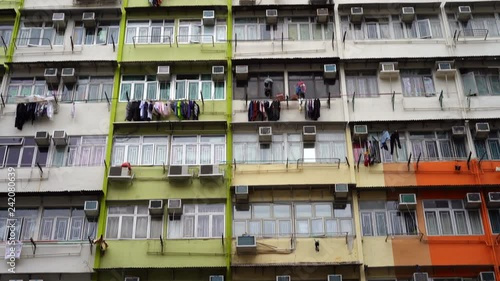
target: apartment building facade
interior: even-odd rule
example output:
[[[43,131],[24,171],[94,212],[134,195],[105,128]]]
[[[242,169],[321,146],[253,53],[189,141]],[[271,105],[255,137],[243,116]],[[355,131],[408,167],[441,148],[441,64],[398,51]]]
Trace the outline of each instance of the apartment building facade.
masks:
[[[491,281],[500,278],[498,239],[500,228],[500,122],[500,71],[500,2],[494,1],[324,1],[295,0],[229,1],[90,0],[36,1],[1,3],[0,35],[4,46],[2,92],[2,167],[15,167],[18,179],[17,188],[18,235],[23,244],[16,274],[7,273],[8,265],[1,268],[0,280],[158,280],[261,281],[422,280]],[[19,122],[19,105],[42,104],[41,116]],[[8,202],[1,202],[1,220],[6,223]]]

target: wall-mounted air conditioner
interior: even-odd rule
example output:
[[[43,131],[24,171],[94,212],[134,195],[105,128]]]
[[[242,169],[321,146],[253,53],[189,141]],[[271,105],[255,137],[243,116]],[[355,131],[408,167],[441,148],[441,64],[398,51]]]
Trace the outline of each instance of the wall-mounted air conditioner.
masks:
[[[328,8],[318,8],[316,12],[317,14],[317,15],[316,19],[318,23],[327,23],[329,18],[329,12]]]
[[[500,207],[500,192],[488,192],[488,201],[487,203],[488,207],[493,207],[495,208]]]
[[[276,281],[291,281],[291,277],[288,275],[280,275],[276,276]]]
[[[412,281],[429,281],[428,273],[424,272],[416,272],[413,274],[413,278]]]
[[[472,12],[470,6],[459,6],[458,8],[457,19],[461,21],[466,21],[470,20]]]
[[[37,145],[38,146],[42,147],[46,147],[50,146],[50,141],[51,137],[49,133],[45,131],[40,131],[36,132],[34,140]]]
[[[380,74],[380,78],[385,78],[383,79],[392,78],[398,78],[400,72],[398,68],[398,63],[396,62],[381,62],[379,65]]]
[[[82,14],[82,21],[85,27],[95,27],[96,25],[95,13],[93,12],[86,12]]]
[[[51,84],[55,83],[59,83],[58,74],[58,69],[56,68],[46,68],[44,71],[44,77],[47,82]]]
[[[157,71],[157,80],[160,81],[169,81],[171,76],[170,73],[170,66],[166,65],[162,65],[164,66],[158,66]]]
[[[149,200],[149,204],[148,208],[149,210],[149,214],[153,216],[159,216],[163,215],[164,212],[163,207],[163,200]]]
[[[478,277],[478,281],[494,281],[496,280],[495,273],[492,271],[488,271],[490,272],[480,272],[479,276]]]
[[[436,62],[436,77],[441,77],[439,78],[446,77],[454,77],[456,72],[456,70],[454,67],[454,62],[452,61],[440,61]]]
[[[114,167],[110,167],[109,173],[108,175],[108,179],[114,181],[122,181],[129,180],[133,179],[133,174],[128,171],[130,170],[126,167],[116,166],[112,166]]]
[[[61,73],[61,77],[63,82],[67,84],[70,83],[75,83],[77,79],[75,75],[75,68],[62,68]]]
[[[239,5],[255,5],[256,1],[257,0],[239,0]]]
[[[256,240],[255,236],[249,236],[245,235],[243,236],[238,236],[236,240],[236,249],[238,254],[245,253],[255,253],[256,251]]]
[[[61,130],[56,130],[53,132],[53,136],[52,140],[55,146],[66,146],[68,142],[68,137],[65,131]]]
[[[211,26],[215,25],[215,11],[213,10],[204,10],[203,12],[203,16],[202,21],[203,19],[203,25]]]
[[[169,166],[167,178],[170,180],[179,181],[183,181],[191,179],[193,175],[192,173],[189,173],[189,167],[186,165],[181,165],[183,166],[177,165],[172,165],[170,166]]]
[[[485,122],[475,123],[475,129],[474,138],[477,139],[484,139],[488,138],[490,132],[490,128],[489,123]]]
[[[209,276],[209,281],[224,281],[224,276],[222,275],[213,275]]]
[[[455,138],[462,138],[466,136],[466,131],[465,126],[452,126],[452,136]]]
[[[325,64],[323,70],[324,70],[323,75],[325,79],[335,79],[337,75],[337,71],[336,64]]]
[[[334,274],[332,275],[328,275],[327,277],[327,281],[342,281],[342,275],[338,274]]]
[[[466,208],[479,208],[482,202],[480,193],[467,193],[466,196],[465,200],[465,204]]]
[[[272,141],[272,127],[259,127],[259,142],[262,143],[271,143]]]
[[[167,204],[167,210],[169,215],[173,215],[175,216],[182,215],[182,200],[180,199],[168,199]]]
[[[249,191],[248,186],[244,185],[238,185],[240,186],[235,186],[235,197],[236,203],[247,203],[249,198]]]
[[[303,126],[302,134],[303,140],[303,142],[315,142],[316,140],[316,126]]]
[[[353,136],[357,141],[360,137],[362,139],[366,139],[368,136],[368,130],[367,125],[354,125],[353,132]]]
[[[224,177],[224,174],[219,170],[219,166],[217,165],[201,165],[199,170],[199,174],[198,175],[200,179],[219,179]]]
[[[56,27],[58,29],[65,28],[66,26],[65,14],[63,13],[53,13],[52,17],[52,21]]]
[[[412,22],[415,18],[415,12],[414,7],[402,7],[401,12],[401,20],[404,22],[408,23]]]
[[[99,213],[99,202],[97,201],[85,201],[84,206],[84,212],[87,218],[93,218],[98,217]]]
[[[235,68],[235,76],[237,80],[248,80],[248,65],[236,65]]]
[[[364,12],[362,7],[351,7],[350,17],[350,21],[354,23],[359,23],[362,21]]]
[[[269,24],[277,24],[278,18],[278,10],[276,9],[267,9],[266,12],[266,23]]]
[[[216,81],[219,81],[224,80],[224,73],[225,69],[224,66],[213,66],[212,69],[212,79]]]
[[[335,184],[334,191],[335,200],[336,199],[347,199],[348,197],[349,189],[348,184]]]
[[[405,194],[400,194],[399,197],[399,209],[402,210],[415,209],[417,204],[416,195],[416,194],[407,193]]]

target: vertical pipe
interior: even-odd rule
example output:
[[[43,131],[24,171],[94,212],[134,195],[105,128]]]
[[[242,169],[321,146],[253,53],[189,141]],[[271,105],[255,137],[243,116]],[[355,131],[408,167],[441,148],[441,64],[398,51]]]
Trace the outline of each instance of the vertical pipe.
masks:
[[[226,151],[226,172],[227,176],[226,197],[226,215],[225,219],[226,223],[225,249],[226,253],[226,280],[231,281],[232,279],[231,263],[232,243],[232,207],[231,186],[233,174],[232,173],[233,152],[232,141],[233,137],[231,124],[232,120],[232,101],[233,87],[232,58],[233,54],[232,45],[233,24],[232,9],[232,0],[227,0],[227,36],[226,53],[227,65],[226,102],[226,120],[227,124]]]

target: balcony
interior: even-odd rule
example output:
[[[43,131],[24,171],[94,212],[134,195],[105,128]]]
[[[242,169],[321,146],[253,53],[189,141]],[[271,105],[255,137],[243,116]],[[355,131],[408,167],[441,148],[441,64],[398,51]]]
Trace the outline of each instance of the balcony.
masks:
[[[24,9],[38,9],[61,8],[68,9],[89,8],[89,7],[94,8],[120,8],[120,1],[116,0],[50,0],[46,1],[28,0],[24,0]]]
[[[169,1],[163,1],[160,7],[158,8],[173,7],[177,7],[196,6],[200,7],[201,6],[227,6],[227,1],[225,0],[211,0],[207,1],[203,0],[193,0],[186,3],[185,1],[181,0],[171,0]],[[136,0],[129,0],[128,3],[128,7],[126,8],[135,8],[150,7],[150,5],[148,1]]]

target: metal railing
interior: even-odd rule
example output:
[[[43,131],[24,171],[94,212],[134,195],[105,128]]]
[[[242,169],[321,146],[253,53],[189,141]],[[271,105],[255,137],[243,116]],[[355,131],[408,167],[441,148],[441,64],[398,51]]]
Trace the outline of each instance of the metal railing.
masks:
[[[51,46],[50,47],[52,50],[53,48],[53,47],[50,39],[41,37],[32,37],[28,38],[16,38],[14,39],[16,50],[18,46],[35,47]],[[41,44],[31,44],[30,41],[33,40],[38,40],[39,43],[41,43]],[[48,44],[49,45],[43,44],[43,42],[47,42]]]
[[[170,36],[164,35],[166,36],[133,36],[132,39],[134,46],[135,49],[136,45],[137,44],[167,44],[167,42],[171,48],[172,44],[172,41]],[[113,40],[113,47],[114,45],[114,38],[112,38]]]
[[[237,49],[238,42],[271,42],[280,41],[281,43],[281,49],[283,52],[284,48],[284,41],[297,41],[294,39],[288,38],[284,38],[284,34],[282,31],[281,36],[282,37],[278,37],[271,39],[238,39],[237,34],[235,34],[233,42],[234,40],[235,44],[235,51],[236,53]],[[332,45],[333,43],[334,42],[332,38]],[[333,39],[333,34],[332,37]]]
[[[340,168],[341,158],[300,158],[298,159],[290,159],[268,160],[250,160],[238,161],[235,159],[233,159],[232,163],[235,168],[237,164],[247,164],[264,165],[281,164],[285,164],[288,169],[289,165],[295,163],[297,169],[305,164],[309,165],[314,164],[320,164],[318,165],[327,164],[332,164],[339,168]],[[220,163],[223,164],[227,164],[228,160]]]
[[[179,43],[184,44],[195,44],[212,43],[213,48],[215,45],[215,40],[213,35],[177,35],[176,38],[176,44],[178,48],[179,44]],[[207,37],[210,40],[206,40]]]
[[[7,55],[7,50],[8,48],[3,36],[0,36],[1,42],[3,46],[5,55]]]
[[[489,33],[489,30],[487,29],[465,29],[461,30],[455,30],[453,38],[455,42],[459,40],[460,36],[462,36],[465,38],[482,38],[485,40],[486,40]]]

